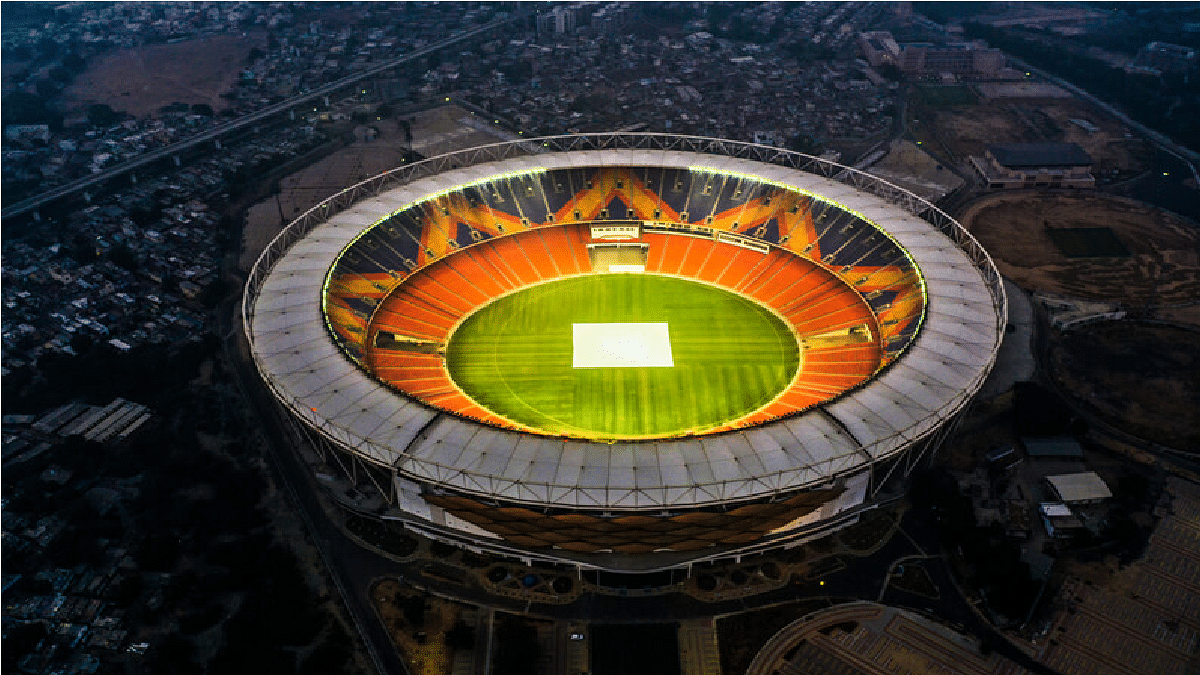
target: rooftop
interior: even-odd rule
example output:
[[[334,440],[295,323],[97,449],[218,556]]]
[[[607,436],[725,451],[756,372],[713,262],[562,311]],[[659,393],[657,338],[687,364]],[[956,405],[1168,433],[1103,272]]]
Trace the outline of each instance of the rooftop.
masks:
[[[1067,474],[1045,477],[1047,481],[1062,501],[1067,503],[1100,500],[1112,497],[1111,491],[1105,482],[1094,472],[1080,472],[1082,473]]]
[[[1010,168],[1092,165],[1093,160],[1077,143],[1044,143],[1007,143],[988,146],[988,152],[1003,166]]]

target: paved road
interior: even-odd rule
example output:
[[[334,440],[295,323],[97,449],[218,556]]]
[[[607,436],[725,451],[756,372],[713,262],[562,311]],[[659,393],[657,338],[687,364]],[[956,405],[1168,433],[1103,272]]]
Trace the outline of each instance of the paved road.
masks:
[[[48,203],[102,184],[111,179],[161,160],[177,156],[200,144],[212,142],[297,107],[325,97],[413,60],[524,18],[525,13],[519,13],[513,17],[492,22],[483,26],[463,32],[446,39],[322,86],[303,94],[290,98],[229,122],[223,123],[189,138],[149,152],[105,170],[52,189],[9,206],[0,211],[0,218],[5,219],[31,212]]]

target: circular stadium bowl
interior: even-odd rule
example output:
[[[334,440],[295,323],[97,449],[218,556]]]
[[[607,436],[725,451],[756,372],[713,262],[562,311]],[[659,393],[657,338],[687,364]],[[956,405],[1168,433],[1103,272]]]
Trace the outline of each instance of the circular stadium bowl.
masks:
[[[480,550],[615,569],[647,569],[791,544],[854,521],[858,513],[902,492],[904,476],[977,394],[997,355],[1006,313],[1002,283],[989,257],[958,224],[921,198],[866,174],[809,156],[733,141],[653,134],[593,134],[501,143],[425,160],[346,188],[291,223],[261,255],[247,284],[242,317],[256,365],[266,385],[321,452],[358,466],[384,499],[349,506],[437,538]]]

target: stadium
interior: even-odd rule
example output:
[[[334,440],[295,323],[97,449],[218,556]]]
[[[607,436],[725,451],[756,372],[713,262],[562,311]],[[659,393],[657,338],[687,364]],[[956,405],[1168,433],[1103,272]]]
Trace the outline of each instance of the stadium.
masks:
[[[909,472],[945,438],[983,383],[996,358],[1007,314],[1002,282],[989,257],[957,223],[924,200],[868,174],[806,155],[734,141],[655,134],[616,133],[562,136],[500,143],[415,162],[349,187],[295,219],[264,251],[250,274],[243,301],[243,323],[257,369],[306,447],[302,454],[348,512],[480,553],[614,571],[658,570],[793,546],[856,522],[862,512],[902,496]]]

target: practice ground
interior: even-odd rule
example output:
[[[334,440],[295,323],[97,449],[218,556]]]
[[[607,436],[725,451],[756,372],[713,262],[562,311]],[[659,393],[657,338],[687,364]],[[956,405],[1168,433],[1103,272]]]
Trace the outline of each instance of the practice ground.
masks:
[[[701,431],[740,417],[768,403],[791,382],[799,367],[799,348],[788,326],[768,310],[741,296],[691,281],[643,274],[603,274],[565,279],[529,288],[494,301],[466,319],[450,337],[446,364],[455,383],[484,407],[513,421],[552,432],[603,438],[659,436]],[[634,324],[640,327],[615,325],[579,329],[580,324]],[[647,327],[665,323],[665,331]],[[647,364],[635,367],[622,366],[628,362]]]
[[[1116,170],[1118,179],[1137,175],[1147,169],[1151,154],[1149,146],[1141,138],[1127,138],[1125,125],[1087,103],[1039,89],[1029,89],[1027,98],[1021,96],[1021,90],[997,90],[978,86],[977,91],[983,94],[976,103],[961,92],[967,87],[957,85],[945,88],[929,87],[920,92],[916,103],[909,111],[909,127],[914,137],[935,153],[948,156],[962,169],[972,171],[967,164],[968,156],[982,156],[988,145],[998,143],[1033,142],[1071,142],[1079,144],[1096,161],[1093,169],[1100,178],[1111,179],[1110,171]],[[1093,126],[1096,131],[1090,131],[1071,120],[1079,120]]]
[[[1175,307],[1174,321],[1189,320],[1183,310],[1191,308],[1200,294],[1200,230],[1185,218],[1132,200],[1098,194],[1026,193],[992,195],[971,205],[959,219],[993,257],[1001,273],[1026,290],[1083,299],[1114,301],[1142,307],[1152,303],[1159,312]],[[1113,237],[1129,254],[1088,257],[1067,257],[1053,241],[1050,228],[1088,229],[1106,239]],[[1089,252],[1080,246],[1070,252],[1123,253],[1097,238]]]
[[[192,104],[207,104],[218,112],[230,104],[219,95],[230,90],[247,64],[247,59],[252,48],[266,41],[254,37],[232,36],[215,36],[171,44],[150,45],[115,51],[98,58],[62,93],[62,106],[68,110],[80,110],[91,104],[106,104],[115,110],[141,117],[157,112],[161,107],[177,102]]]
[[[1066,334],[1051,347],[1049,358],[1054,378],[1100,416],[1123,430],[1167,446],[1183,450],[1200,449],[1200,332],[1169,326],[1123,321],[1101,323],[1079,328]]]

